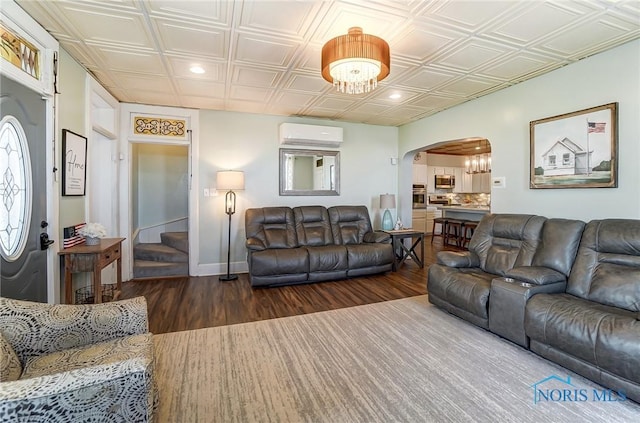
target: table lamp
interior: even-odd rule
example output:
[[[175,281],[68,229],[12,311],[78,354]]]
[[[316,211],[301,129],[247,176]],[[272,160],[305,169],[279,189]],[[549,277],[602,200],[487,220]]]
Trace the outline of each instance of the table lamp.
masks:
[[[391,194],[381,194],[380,197],[380,205],[381,209],[386,209],[383,215],[382,224],[382,230],[393,230],[393,220],[389,209],[395,209],[396,206],[395,201],[395,195]]]

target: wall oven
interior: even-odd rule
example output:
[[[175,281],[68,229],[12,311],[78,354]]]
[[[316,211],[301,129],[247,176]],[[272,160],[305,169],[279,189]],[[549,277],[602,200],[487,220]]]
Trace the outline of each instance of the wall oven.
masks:
[[[455,176],[453,175],[435,175],[435,188],[438,189],[453,189],[455,186]]]
[[[423,184],[413,184],[413,196],[412,194],[413,201],[413,208],[422,208],[426,207],[426,186]]]

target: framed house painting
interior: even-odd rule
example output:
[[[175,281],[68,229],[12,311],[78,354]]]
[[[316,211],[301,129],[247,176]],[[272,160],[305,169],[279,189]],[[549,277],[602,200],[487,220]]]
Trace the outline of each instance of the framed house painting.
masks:
[[[62,196],[84,196],[86,188],[86,171],[87,149],[87,138],[63,128],[62,135],[62,145],[63,153],[62,162],[63,168],[62,179],[63,177],[62,192]]]
[[[552,188],[612,188],[617,186],[617,102],[530,122],[530,189]]]

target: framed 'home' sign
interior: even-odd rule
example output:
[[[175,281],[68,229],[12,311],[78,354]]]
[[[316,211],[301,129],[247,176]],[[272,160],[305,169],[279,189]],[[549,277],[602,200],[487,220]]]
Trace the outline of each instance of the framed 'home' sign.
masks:
[[[63,164],[63,171],[62,175],[63,179],[62,192],[62,196],[84,196],[86,187],[86,171],[87,149],[87,138],[63,128],[62,134]]]
[[[617,187],[617,102],[530,122],[530,188],[536,189],[545,188],[608,188]]]

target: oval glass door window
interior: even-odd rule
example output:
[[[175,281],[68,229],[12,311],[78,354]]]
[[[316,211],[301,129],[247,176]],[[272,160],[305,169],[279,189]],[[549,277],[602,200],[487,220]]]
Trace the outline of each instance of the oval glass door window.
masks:
[[[30,159],[25,133],[19,121],[11,116],[5,116],[0,123],[0,252],[5,260],[14,261],[19,257],[25,248],[31,215],[31,208],[32,186]]]

